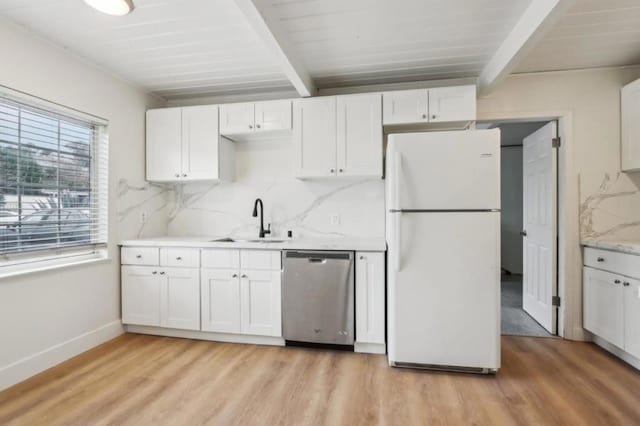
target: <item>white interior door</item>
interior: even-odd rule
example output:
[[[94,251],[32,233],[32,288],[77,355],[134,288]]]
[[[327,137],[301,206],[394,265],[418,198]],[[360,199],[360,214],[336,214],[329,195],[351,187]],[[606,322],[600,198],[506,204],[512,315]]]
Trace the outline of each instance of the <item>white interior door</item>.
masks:
[[[556,323],[557,309],[552,303],[557,290],[557,243],[557,217],[556,212],[557,190],[557,154],[552,141],[557,135],[556,122],[550,122],[523,140],[523,300],[523,309],[551,333],[556,334]]]

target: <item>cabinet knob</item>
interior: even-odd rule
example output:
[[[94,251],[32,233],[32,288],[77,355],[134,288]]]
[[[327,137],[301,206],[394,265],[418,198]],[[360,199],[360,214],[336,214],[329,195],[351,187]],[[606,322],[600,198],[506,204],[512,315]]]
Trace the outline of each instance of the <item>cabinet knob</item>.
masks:
[[[606,259],[602,257],[598,257],[597,260],[597,262],[604,262],[605,260]]]
[[[175,174],[175,177],[178,178],[180,177],[180,174],[176,173],[178,174]]]
[[[258,124],[257,123],[256,128],[260,129],[258,128],[260,128],[262,127]]]
[[[333,173],[331,174],[335,173],[335,169],[330,169],[330,173]]]
[[[187,174],[182,174],[182,177],[187,177]]]
[[[345,171],[343,169],[339,169],[339,172],[342,173]]]
[[[630,283],[628,282],[624,282],[623,285],[624,286],[626,287],[630,285]]]
[[[248,125],[249,129],[253,129],[253,126],[252,125]]]
[[[422,114],[422,118],[425,119],[427,118],[427,114]]]
[[[364,260],[365,257],[361,255],[359,258],[361,259],[359,260]]]
[[[233,273],[232,278],[237,278],[238,276],[238,274],[234,274]]]
[[[437,117],[434,113],[431,117],[432,119],[436,119]]]
[[[183,258],[179,256],[175,258],[177,259],[175,260],[181,261],[182,259]]]
[[[163,275],[166,273],[163,271],[159,273],[161,274],[159,275]]]
[[[157,274],[157,271],[153,271],[152,274],[155,275]]]
[[[615,284],[619,284],[622,282],[618,279],[615,279],[614,282]]]
[[[242,274],[241,277],[242,278],[247,278],[247,275],[246,274]]]
[[[142,257],[143,256],[139,254],[137,255],[136,256],[137,259],[141,259]]]

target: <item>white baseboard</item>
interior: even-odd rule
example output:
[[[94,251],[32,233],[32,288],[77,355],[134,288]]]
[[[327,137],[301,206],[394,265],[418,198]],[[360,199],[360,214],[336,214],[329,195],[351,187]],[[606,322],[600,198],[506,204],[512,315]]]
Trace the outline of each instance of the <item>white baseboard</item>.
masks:
[[[120,320],[117,320],[102,326],[96,329],[83,334],[24,358],[6,366],[0,368],[0,391],[16,384],[26,379],[99,345],[124,333],[124,330]]]
[[[386,346],[383,342],[382,344],[376,343],[371,343],[355,342],[354,347],[354,352],[361,353],[382,354],[386,354]]]
[[[239,334],[211,332],[207,332],[192,330],[184,330],[165,328],[152,326],[126,325],[125,328],[126,332],[142,334],[183,338],[232,343],[237,343],[263,345],[281,346],[285,345],[284,339],[280,337],[263,336]]]
[[[636,358],[623,350],[601,338],[593,334],[593,342],[607,351],[620,358],[627,363],[636,369],[640,370],[640,359]]]

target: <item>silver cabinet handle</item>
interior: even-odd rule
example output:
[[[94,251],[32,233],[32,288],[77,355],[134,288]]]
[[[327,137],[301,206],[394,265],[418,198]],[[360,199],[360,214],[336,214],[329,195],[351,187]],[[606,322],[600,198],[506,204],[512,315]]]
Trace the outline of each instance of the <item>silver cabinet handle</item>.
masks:
[[[624,286],[626,287],[630,285],[630,283],[628,282],[624,282],[623,285]]]
[[[597,262],[604,262],[605,260],[606,259],[602,257],[598,257],[597,260]]]
[[[163,271],[159,273],[161,274],[159,275],[165,275],[165,272]]]
[[[141,259],[142,257],[143,256],[139,254],[137,255],[136,256],[137,259]]]
[[[238,274],[234,274],[233,273],[232,278],[237,278],[238,276]]]
[[[622,282],[618,279],[615,279],[614,282],[615,284],[619,284]]]

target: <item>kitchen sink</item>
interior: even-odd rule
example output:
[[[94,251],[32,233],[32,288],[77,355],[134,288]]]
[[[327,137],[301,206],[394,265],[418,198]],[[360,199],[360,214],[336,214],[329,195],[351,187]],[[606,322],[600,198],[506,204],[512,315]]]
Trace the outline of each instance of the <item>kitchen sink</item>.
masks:
[[[280,239],[237,239],[226,237],[227,238],[222,238],[211,240],[209,241],[212,242],[240,242],[271,243],[281,243],[285,241],[286,240]]]

